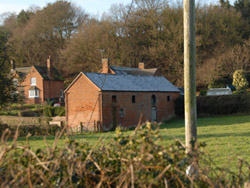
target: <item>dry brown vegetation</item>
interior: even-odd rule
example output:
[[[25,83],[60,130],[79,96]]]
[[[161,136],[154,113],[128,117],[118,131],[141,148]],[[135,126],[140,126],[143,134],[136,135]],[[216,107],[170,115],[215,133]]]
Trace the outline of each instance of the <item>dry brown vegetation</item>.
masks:
[[[18,129],[12,142],[7,141],[11,132],[7,129],[2,135],[0,146],[0,175],[0,182],[2,187],[35,187],[39,186],[46,187],[233,187],[241,187],[249,180],[248,171],[243,171],[243,167],[250,168],[248,163],[240,158],[237,172],[233,172],[228,169],[217,168],[213,166],[213,162],[203,151],[204,144],[200,144],[199,148],[189,155],[185,155],[185,148],[182,142],[178,141],[166,147],[160,144],[161,138],[158,128],[148,123],[142,126],[138,126],[133,133],[125,137],[119,129],[116,130],[116,137],[108,144],[102,144],[102,138],[99,139],[95,145],[91,147],[86,143],[79,143],[73,140],[69,139],[63,147],[57,148],[58,139],[63,135],[65,129],[57,135],[52,146],[47,145],[46,149],[41,149],[31,150],[29,144],[29,135],[26,137],[27,141],[26,145],[19,145],[17,141],[18,133]],[[192,170],[187,173],[186,170],[190,164],[193,164]],[[199,171],[196,170],[199,164]],[[45,144],[48,142],[44,139]]]

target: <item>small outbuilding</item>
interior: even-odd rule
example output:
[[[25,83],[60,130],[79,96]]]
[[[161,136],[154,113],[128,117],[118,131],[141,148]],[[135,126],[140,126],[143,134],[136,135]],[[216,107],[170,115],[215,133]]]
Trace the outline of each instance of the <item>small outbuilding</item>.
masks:
[[[174,100],[180,95],[180,91],[164,77],[160,76],[141,76],[117,74],[87,73],[81,72],[69,86],[65,91],[66,107],[66,119],[68,127],[77,129],[80,127],[86,130],[90,130],[91,131],[96,129],[107,130],[115,129],[119,125],[123,127],[129,127],[137,125],[141,118],[142,123],[146,121],[159,122],[170,119],[175,115],[174,108]]]
[[[232,92],[230,88],[212,88],[207,91],[207,96],[211,96],[224,95],[232,95]]]

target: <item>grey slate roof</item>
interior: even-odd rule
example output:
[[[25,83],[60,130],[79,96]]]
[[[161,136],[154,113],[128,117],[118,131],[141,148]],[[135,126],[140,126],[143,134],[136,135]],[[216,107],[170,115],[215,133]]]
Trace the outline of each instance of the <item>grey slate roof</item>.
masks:
[[[111,69],[117,74],[124,75],[128,75],[128,74],[132,75],[149,76],[154,76],[157,70],[158,70],[157,68],[145,69],[134,68],[126,67],[114,66],[110,66]]]
[[[164,77],[160,76],[142,76],[126,75],[112,74],[90,73],[82,73],[87,77],[98,87],[102,90],[105,91],[133,91],[154,92],[179,92],[178,88],[177,88]]]

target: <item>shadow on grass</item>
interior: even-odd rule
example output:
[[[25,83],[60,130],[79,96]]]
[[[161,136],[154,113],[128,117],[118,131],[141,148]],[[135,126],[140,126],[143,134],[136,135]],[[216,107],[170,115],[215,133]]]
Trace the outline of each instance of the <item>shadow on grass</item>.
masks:
[[[107,133],[85,133],[76,135],[62,136],[61,135],[60,140],[65,140],[63,139],[68,138],[76,140],[83,139],[93,139],[98,140],[101,136],[106,139],[110,139],[114,137],[114,133],[116,132],[109,132]],[[44,140],[44,136],[30,136],[29,139],[29,141],[40,141]],[[53,141],[55,140],[55,136],[45,136],[46,140],[49,141]],[[18,141],[26,141],[26,137],[18,137]],[[9,139],[10,142],[13,139]]]
[[[44,136],[30,136],[29,139],[29,141],[39,141],[44,140]],[[54,140],[55,140],[55,137],[53,136],[47,136],[45,137],[47,141]],[[26,141],[26,137],[18,137],[18,141]],[[64,136],[60,138],[62,139],[66,138],[64,137]],[[10,141],[13,139],[8,140]]]
[[[198,134],[198,140],[202,138],[204,139],[209,138],[221,138],[228,137],[226,138],[232,137],[233,140],[233,137],[248,137],[250,136],[250,132],[245,132],[247,133],[223,133],[215,134],[217,133],[213,134]],[[168,135],[166,134],[162,135],[162,139],[164,140],[175,139],[179,138],[177,139],[185,140],[185,135],[184,133],[182,134]]]
[[[197,122],[198,126],[198,127],[209,126],[228,125],[241,124],[250,122],[250,115],[246,116],[234,115],[236,116],[231,116],[213,117],[206,117],[198,118]],[[171,120],[161,125],[160,129],[171,128],[183,128],[185,127],[184,118],[178,118]]]
[[[232,137],[248,137],[250,136],[250,132],[247,132],[243,133],[223,133],[215,134],[217,133],[213,134],[200,134],[198,135],[198,139],[201,138],[218,138],[229,137],[227,138]]]

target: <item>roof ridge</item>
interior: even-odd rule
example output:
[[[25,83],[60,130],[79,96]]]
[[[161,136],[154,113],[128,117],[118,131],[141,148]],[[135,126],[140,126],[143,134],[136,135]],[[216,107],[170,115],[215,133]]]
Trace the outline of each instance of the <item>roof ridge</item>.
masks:
[[[83,74],[87,73],[85,74],[93,74],[102,75],[107,76],[105,75],[109,76],[113,76],[128,77],[128,76],[135,77],[161,77],[166,78],[163,76],[158,76],[148,75],[150,76],[142,75],[138,75],[124,74],[110,74],[102,73],[88,72],[82,72]]]

